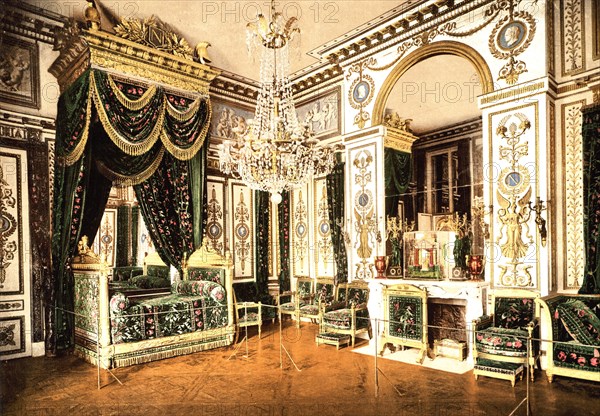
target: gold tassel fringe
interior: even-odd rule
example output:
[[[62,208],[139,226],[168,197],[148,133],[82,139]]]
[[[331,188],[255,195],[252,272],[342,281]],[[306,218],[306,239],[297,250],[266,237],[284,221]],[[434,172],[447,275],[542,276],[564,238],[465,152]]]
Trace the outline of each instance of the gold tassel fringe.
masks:
[[[91,72],[90,88],[93,88],[93,93],[94,103],[98,113],[101,122],[109,137],[117,147],[128,155],[139,156],[149,151],[158,139],[162,131],[165,113],[165,103],[166,99],[163,98],[158,114],[158,118],[152,131],[146,140],[136,143],[132,143],[120,135],[112,125],[101,100],[98,89],[95,81],[94,72]]]
[[[164,146],[170,154],[174,156],[176,159],[185,161],[193,158],[203,145],[208,133],[210,126],[210,122],[212,114],[212,106],[209,99],[207,102],[207,116],[206,121],[195,142],[191,147],[184,149],[173,144],[164,130],[161,133],[161,140]],[[197,101],[199,102],[200,98]]]
[[[153,99],[157,91],[157,85],[152,83],[140,98],[136,100],[132,100],[127,97],[117,86],[114,81],[113,77],[109,74],[107,74],[108,79],[110,87],[114,93],[118,101],[124,106],[128,109],[132,111],[138,111],[147,106],[149,102]]]
[[[83,153],[88,139],[91,115],[92,97],[92,85],[90,80],[90,82],[86,107],[85,124],[83,129],[82,136],[79,142],[73,150],[68,154],[60,158],[59,163],[63,163],[67,166],[70,166],[80,159]]]
[[[114,187],[125,187],[137,185],[146,180],[154,173],[160,164],[164,155],[164,148],[161,147],[157,156],[148,168],[136,175],[130,176],[122,175],[110,169],[103,163],[99,161],[96,161],[99,172],[108,179],[112,181]]]
[[[181,122],[187,121],[197,114],[202,99],[199,97],[193,102],[187,110],[181,111],[177,110],[167,99],[166,105],[167,111],[170,116]]]

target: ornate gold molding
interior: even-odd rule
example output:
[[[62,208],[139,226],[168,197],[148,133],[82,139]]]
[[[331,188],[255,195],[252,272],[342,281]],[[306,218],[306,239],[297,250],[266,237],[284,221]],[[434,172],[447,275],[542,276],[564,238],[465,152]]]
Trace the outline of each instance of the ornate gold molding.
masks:
[[[568,75],[573,75],[585,71],[585,55],[584,0],[560,0],[561,20],[561,25],[562,67],[561,71],[563,76]]]
[[[582,187],[583,175],[582,141],[581,130],[582,118],[581,109],[585,104],[585,99],[565,104],[561,105],[561,120],[564,155],[563,165],[564,169],[564,192],[565,244],[565,268],[563,286],[567,289],[578,289],[581,284],[580,278],[584,275],[585,251],[584,245],[583,214],[583,192]]]
[[[80,75],[87,69],[91,67],[96,67],[128,77],[139,78],[177,89],[208,94],[210,83],[221,72],[208,66],[124,39],[106,32],[90,30],[82,30],[80,34],[69,41],[49,70],[58,80],[61,90],[65,89]]]
[[[392,90],[395,85],[405,72],[417,63],[435,55],[444,54],[448,54],[458,56],[467,59],[473,66],[482,84],[482,90],[484,94],[492,92],[494,81],[491,72],[484,59],[477,51],[469,46],[459,42],[453,41],[441,41],[423,46],[410,54],[397,65],[392,70],[383,83],[375,100],[373,111],[372,124],[375,125],[382,123],[385,116],[385,107]]]
[[[407,153],[411,153],[412,145],[418,138],[411,133],[406,131],[391,127],[384,127],[384,147],[390,148]]]

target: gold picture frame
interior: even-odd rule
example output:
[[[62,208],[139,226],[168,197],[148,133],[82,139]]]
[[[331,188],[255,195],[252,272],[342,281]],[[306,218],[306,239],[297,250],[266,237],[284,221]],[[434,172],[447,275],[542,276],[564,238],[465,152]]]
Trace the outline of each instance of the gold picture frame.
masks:
[[[40,109],[40,102],[39,55],[37,43],[32,42],[5,35],[0,39],[0,101],[14,105],[30,107]]]

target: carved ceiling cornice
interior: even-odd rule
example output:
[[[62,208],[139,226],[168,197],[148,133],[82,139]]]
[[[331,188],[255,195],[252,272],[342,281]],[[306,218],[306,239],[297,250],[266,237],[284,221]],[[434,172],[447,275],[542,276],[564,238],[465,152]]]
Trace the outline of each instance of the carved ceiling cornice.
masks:
[[[412,10],[402,11],[383,22],[376,28],[371,28],[363,35],[350,40],[344,39],[326,46],[312,50],[310,54],[326,58],[333,65],[347,66],[359,60],[373,55],[387,48],[392,47],[409,38],[432,29],[443,23],[496,1],[497,0],[437,0],[421,7],[413,7]]]
[[[256,104],[256,101],[260,87],[259,83],[255,81],[224,70],[220,70],[220,75],[214,79],[210,86],[211,97],[217,97],[230,99],[252,105],[253,108]]]
[[[0,19],[0,30],[49,44],[53,44],[55,37],[55,31],[62,27],[68,20],[66,17],[56,14],[44,9],[22,2],[8,1]]]
[[[318,86],[320,90],[326,88],[326,86],[335,84],[342,80],[343,74],[343,69],[337,64],[332,65],[326,64],[313,73],[312,71],[309,75],[302,77],[298,77],[292,80],[292,90],[294,95],[300,95],[304,92],[309,90],[314,87]]]
[[[62,91],[87,69],[91,67],[102,69],[135,79],[140,79],[164,85],[171,88],[191,92],[197,92],[208,95],[210,83],[221,73],[213,68],[186,58],[167,53],[99,30],[79,30],[72,28],[70,36],[64,39],[59,58],[49,67],[49,72],[57,78]]]
[[[442,129],[438,129],[420,134],[419,138],[419,142],[435,143],[447,139],[455,138],[466,135],[482,132],[482,121],[481,117],[477,117],[477,118],[446,127]]]

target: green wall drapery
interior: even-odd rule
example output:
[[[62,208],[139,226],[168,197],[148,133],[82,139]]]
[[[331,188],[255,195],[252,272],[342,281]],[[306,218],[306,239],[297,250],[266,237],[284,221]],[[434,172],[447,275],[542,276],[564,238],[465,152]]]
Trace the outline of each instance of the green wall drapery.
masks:
[[[290,231],[290,195],[288,191],[281,192],[282,200],[278,206],[278,222],[279,244],[279,263],[280,267],[279,276],[279,290],[282,292],[290,290]]]
[[[583,166],[583,187],[584,209],[584,236],[586,259],[583,282],[579,294],[600,294],[600,288],[600,162],[600,105],[596,105],[582,109]]]
[[[344,189],[345,167],[345,163],[339,161],[330,174],[326,176],[326,181],[328,212],[331,232],[332,248],[334,255],[334,259],[336,266],[336,270],[334,278],[336,284],[342,283],[348,281],[348,263],[346,247],[344,239],[344,231],[342,227],[344,220],[345,205],[344,202],[345,194]]]
[[[208,145],[207,137],[211,114],[210,100],[205,96],[193,100],[168,93],[158,86],[145,87],[114,80],[110,75],[98,70],[87,70],[61,95],[58,106],[52,252],[54,274],[47,286],[47,330],[46,349],[51,353],[73,346],[73,318],[68,312],[73,310],[73,280],[70,271],[70,264],[80,238],[85,235],[93,242],[112,185],[135,185],[138,197],[143,203],[142,211],[145,222],[155,224],[154,238],[159,232],[162,244],[156,244],[163,261],[179,267],[184,253],[188,255],[201,244],[204,218],[206,150]],[[150,193],[148,185],[162,187],[152,200],[146,200],[143,196]],[[172,204],[164,204],[167,197],[172,199]]]
[[[390,148],[384,148],[384,166],[385,188],[385,208],[386,216],[395,217],[398,213],[398,203],[408,188],[410,182],[412,169],[411,162],[411,154],[403,152]]]

